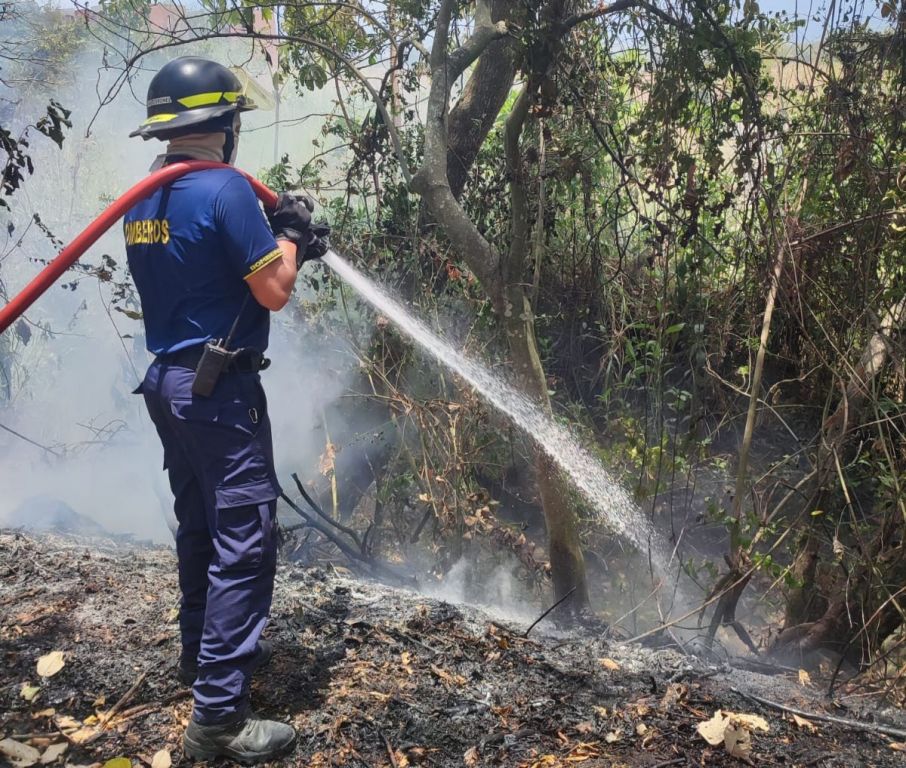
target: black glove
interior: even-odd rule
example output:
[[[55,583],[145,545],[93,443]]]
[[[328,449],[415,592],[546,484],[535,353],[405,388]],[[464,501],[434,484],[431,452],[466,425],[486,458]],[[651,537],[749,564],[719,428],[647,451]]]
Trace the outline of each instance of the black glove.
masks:
[[[307,232],[308,241],[303,245],[300,245],[297,252],[297,267],[300,267],[305,262],[323,257],[330,248],[330,243],[329,238],[331,231],[331,227],[324,221],[311,224]]]
[[[306,196],[295,196],[290,193],[282,192],[278,197],[276,206],[271,210],[266,210],[269,223],[276,239],[287,239],[294,243],[297,247],[301,247],[308,242],[307,233],[311,223],[311,213],[314,208],[314,202]]]

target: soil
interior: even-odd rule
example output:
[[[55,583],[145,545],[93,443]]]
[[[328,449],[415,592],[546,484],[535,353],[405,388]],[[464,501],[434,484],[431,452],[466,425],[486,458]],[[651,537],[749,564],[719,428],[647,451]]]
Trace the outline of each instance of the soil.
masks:
[[[524,638],[525,626],[501,622],[480,611],[357,578],[342,569],[282,564],[268,633],[276,656],[253,682],[253,704],[262,715],[291,722],[301,734],[292,753],[273,764],[325,768],[329,766],[507,766],[527,768],[713,766],[904,766],[906,746],[893,738],[819,720],[795,722],[790,714],[755,702],[752,693],[812,713],[905,727],[898,713],[839,707],[822,698],[820,687],[795,675],[767,675],[710,664],[672,651],[614,644],[598,632],[567,636],[541,633],[543,625]],[[120,756],[137,765],[189,764],[181,750],[181,734],[191,714],[191,694],[174,679],[178,652],[176,560],[171,549],[50,534],[38,536],[0,531],[0,764],[15,742],[32,748],[23,764],[67,747],[57,764],[98,765]],[[751,739],[751,752],[744,761],[730,754],[725,742],[711,747],[696,730],[718,710],[763,716],[769,731],[743,729]],[[63,652],[63,667],[50,677],[37,675],[38,659],[54,651]]]

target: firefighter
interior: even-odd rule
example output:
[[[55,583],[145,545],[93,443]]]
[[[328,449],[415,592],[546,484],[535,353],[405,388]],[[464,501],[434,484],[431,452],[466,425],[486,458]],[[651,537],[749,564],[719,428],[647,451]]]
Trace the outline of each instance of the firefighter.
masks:
[[[276,567],[276,501],[281,491],[274,470],[270,421],[258,371],[266,369],[270,311],[278,311],[288,302],[300,264],[327,252],[329,227],[311,224],[312,201],[283,193],[267,221],[247,180],[231,167],[192,171],[139,202],[124,218],[124,231],[129,265],[141,300],[148,350],[155,356],[139,389],[161,440],[178,522],[176,538],[181,596],[180,621],[182,652],[176,671],[180,680],[193,686],[194,712],[183,739],[186,753],[197,760],[225,756],[247,763],[271,758],[291,747],[296,734],[289,724],[258,718],[249,705],[249,676],[271,657],[271,646],[259,638],[269,615]],[[168,142],[156,165],[185,160],[207,160],[233,164],[238,149],[241,114],[256,107],[233,72],[216,62],[185,56],[165,64],[151,81],[147,97],[147,119],[131,135]]]

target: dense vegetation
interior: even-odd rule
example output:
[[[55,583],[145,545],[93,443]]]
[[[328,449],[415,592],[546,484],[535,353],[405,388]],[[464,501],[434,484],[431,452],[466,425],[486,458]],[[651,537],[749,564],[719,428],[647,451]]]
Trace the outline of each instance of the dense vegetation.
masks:
[[[904,367],[906,182],[906,5],[902,0],[832,3],[807,20],[761,10],[756,0],[621,0],[605,6],[573,0],[430,0],[279,4],[204,2],[186,23],[148,30],[149,8],[136,1],[113,0],[82,20],[125,80],[144,57],[179,51],[175,44],[233,38],[268,56],[274,91],[336,87],[337,101],[322,130],[343,193],[322,185],[342,249],[490,361],[581,436],[631,486],[657,528],[677,544],[683,571],[703,590],[706,641],[727,625],[747,644],[814,663],[825,657],[888,677],[892,691],[903,672],[906,542]],[[576,609],[602,605],[595,592],[619,570],[603,570],[613,543],[540,452],[416,354],[388,326],[351,314],[335,283],[311,309],[353,326],[373,408],[392,419],[395,438],[367,457],[371,517],[382,549],[401,555],[419,538],[431,539],[438,568],[447,569],[468,549],[511,550],[535,579],[552,575],[555,594]],[[292,152],[266,174],[274,185],[315,184],[326,164]],[[737,604],[755,593],[762,603],[760,627],[736,615]],[[542,519],[548,533],[543,550],[533,549],[518,527],[534,532]]]

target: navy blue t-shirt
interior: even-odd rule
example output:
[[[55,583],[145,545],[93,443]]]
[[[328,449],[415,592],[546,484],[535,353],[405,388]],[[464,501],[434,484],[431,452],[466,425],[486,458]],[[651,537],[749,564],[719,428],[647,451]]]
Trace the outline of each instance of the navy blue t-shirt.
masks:
[[[141,299],[148,350],[158,355],[226,337],[250,291],[245,279],[282,256],[249,182],[236,170],[226,168],[192,171],[159,190],[133,207],[124,218],[128,263]],[[243,310],[230,348],[252,347],[262,351],[268,346],[269,311],[251,297]]]

